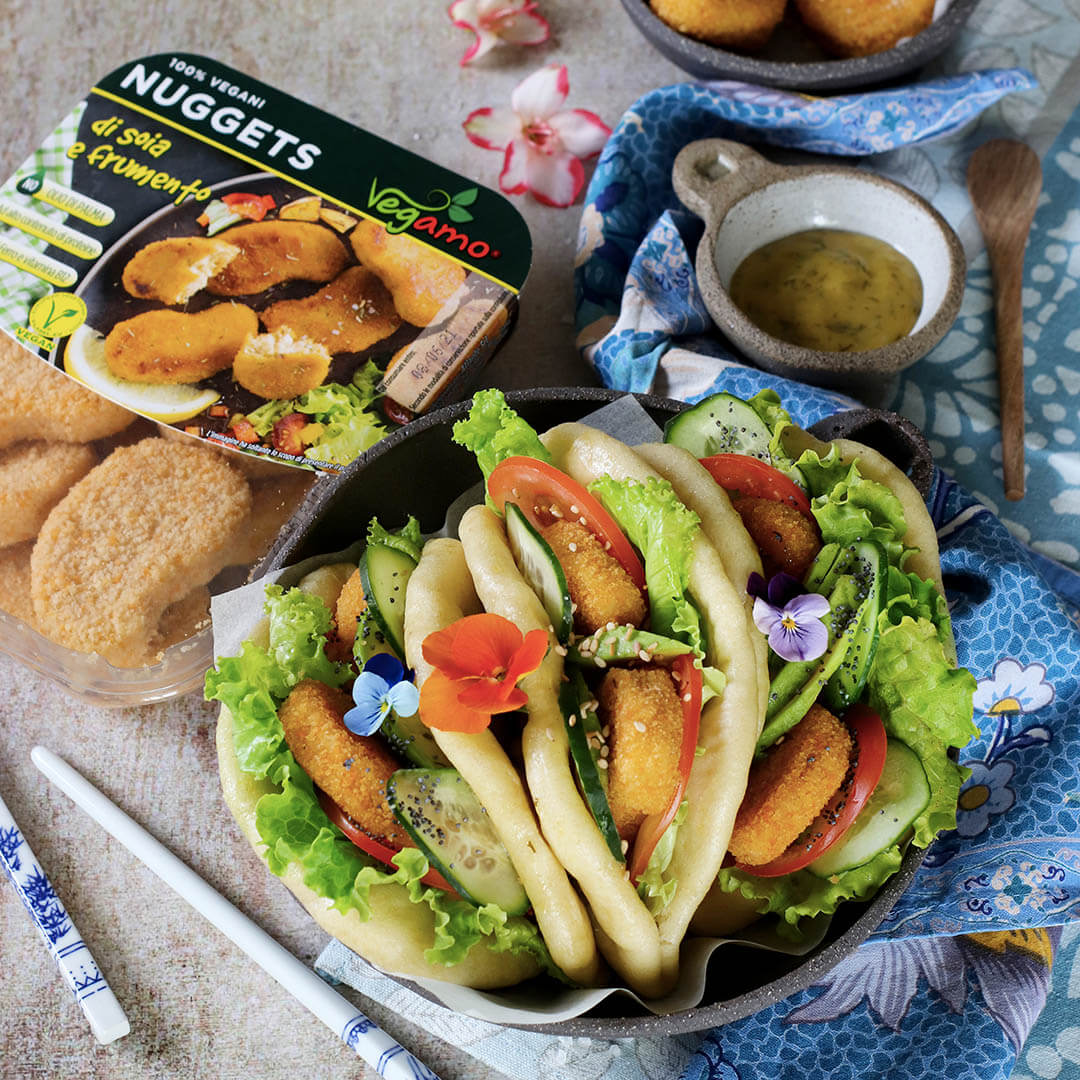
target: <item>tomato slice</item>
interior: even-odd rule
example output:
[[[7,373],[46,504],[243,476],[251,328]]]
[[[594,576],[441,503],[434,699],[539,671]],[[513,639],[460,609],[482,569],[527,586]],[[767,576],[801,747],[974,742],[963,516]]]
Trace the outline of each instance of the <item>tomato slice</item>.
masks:
[[[274,209],[276,204],[273,196],[239,192],[226,194],[221,199],[234,213],[253,221],[262,221],[268,210]]]
[[[720,487],[733,494],[764,498],[787,503],[805,515],[811,517],[810,503],[807,496],[795,482],[774,467],[759,459],[742,454],[722,453],[699,459]]]
[[[703,691],[702,671],[694,665],[694,656],[687,654],[675,658],[671,667],[677,681],[683,714],[683,736],[678,769],[679,779],[668,806],[662,813],[649,816],[641,824],[636,835],[630,866],[631,880],[635,885],[645,870],[657,844],[677,812],[682,801],[695,755],[699,733]]]
[[[391,859],[400,851],[372,837],[325,792],[316,788],[318,798],[320,805],[332,823],[354,844],[368,855],[394,869]],[[455,896],[457,895],[454,889],[436,869],[431,868],[421,880],[423,884],[444,890]]]
[[[870,797],[882,774],[887,748],[887,738],[883,724],[877,713],[865,706],[855,704],[844,716],[854,739],[853,758],[854,766],[845,781],[816,818],[788,849],[769,863],[757,866],[735,864],[737,868],[758,877],[778,877],[803,868],[823,854],[842,837]]]
[[[529,457],[517,456],[504,459],[489,475],[487,485],[488,493],[500,514],[508,501],[518,506],[532,525],[537,528],[549,525],[559,518],[579,521],[592,533],[629,574],[637,587],[645,591],[645,575],[642,563],[630,542],[600,501],[577,482],[548,463]]]

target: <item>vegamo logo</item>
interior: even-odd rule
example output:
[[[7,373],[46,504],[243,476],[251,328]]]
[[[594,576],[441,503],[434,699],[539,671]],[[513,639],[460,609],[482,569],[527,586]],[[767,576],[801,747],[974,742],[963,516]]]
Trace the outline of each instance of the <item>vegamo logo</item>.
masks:
[[[463,224],[473,220],[473,215],[467,208],[476,202],[479,190],[475,187],[465,189],[452,196],[443,189],[434,189],[428,193],[426,203],[414,199],[399,188],[392,187],[380,188],[376,177],[372,182],[367,208],[383,216],[387,232],[397,234],[409,229],[415,232],[424,233],[448,246],[456,246],[458,251],[475,259],[498,256],[486,241],[473,239],[465,232],[446,222],[440,222],[435,215],[445,213],[452,223]]]

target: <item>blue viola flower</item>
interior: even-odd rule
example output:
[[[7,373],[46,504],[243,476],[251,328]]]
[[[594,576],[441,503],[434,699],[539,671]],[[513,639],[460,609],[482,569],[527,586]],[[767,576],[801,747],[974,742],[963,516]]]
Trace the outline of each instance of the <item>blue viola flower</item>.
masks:
[[[343,719],[346,727],[357,735],[371,735],[379,728],[390,711],[402,717],[415,715],[419,707],[419,692],[399,660],[391,654],[381,653],[370,658],[354,682],[353,689],[354,707],[346,712]]]
[[[761,575],[753,572],[748,579],[747,592],[754,597],[753,617],[756,628],[768,635],[768,643],[773,652],[786,661],[803,661],[816,659],[823,655],[828,645],[828,631],[822,619],[830,610],[828,600],[819,594],[806,591],[797,579],[783,572],[778,572],[771,577],[767,584]]]

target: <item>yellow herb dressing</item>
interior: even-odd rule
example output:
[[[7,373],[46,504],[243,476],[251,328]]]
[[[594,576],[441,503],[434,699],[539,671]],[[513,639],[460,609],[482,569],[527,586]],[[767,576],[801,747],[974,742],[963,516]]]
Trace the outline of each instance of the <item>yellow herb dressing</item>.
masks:
[[[922,282],[912,262],[886,242],[864,234],[838,229],[812,229],[786,236],[765,245],[748,255],[735,270],[729,290],[732,300],[753,323],[772,336],[799,346],[831,352],[863,351],[887,345],[909,334],[922,308]]]

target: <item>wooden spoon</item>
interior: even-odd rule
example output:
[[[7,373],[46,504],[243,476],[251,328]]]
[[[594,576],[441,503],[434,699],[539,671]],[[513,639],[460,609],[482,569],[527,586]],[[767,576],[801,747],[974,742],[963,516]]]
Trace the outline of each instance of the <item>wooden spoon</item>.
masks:
[[[1025,143],[1008,139],[994,139],[980,146],[972,155],[967,172],[967,186],[987,249],[991,266],[995,298],[996,334],[1005,497],[1014,501],[1023,498],[1025,487],[1024,464],[1024,397],[1021,293],[1025,247],[1042,184],[1041,164],[1037,155]]]

